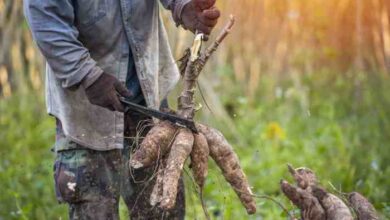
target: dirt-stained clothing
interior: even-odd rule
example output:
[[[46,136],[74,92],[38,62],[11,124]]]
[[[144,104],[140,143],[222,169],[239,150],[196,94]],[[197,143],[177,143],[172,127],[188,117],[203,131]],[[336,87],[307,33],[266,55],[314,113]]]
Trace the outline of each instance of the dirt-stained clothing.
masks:
[[[65,134],[75,142],[91,149],[100,150],[123,149],[124,113],[110,111],[101,107],[89,103],[84,90],[79,84],[82,80],[94,81],[104,72],[114,75],[120,82],[125,83],[129,70],[129,61],[132,65],[132,56],[143,95],[148,106],[157,109],[161,101],[176,84],[179,78],[179,72],[171,53],[166,32],[159,11],[159,1],[165,7],[171,10],[185,0],[42,0],[24,0],[24,11],[35,41],[47,61],[46,70],[46,100],[48,113],[55,116],[61,120]]]
[[[117,149],[106,151],[97,151],[86,148],[65,137],[62,131],[60,122],[58,120],[57,125],[57,136],[56,144],[57,156],[54,167],[55,188],[58,201],[69,204],[69,216],[71,220],[85,220],[90,219],[103,220],[118,219],[118,206],[120,195],[124,199],[129,211],[131,219],[184,219],[185,211],[184,186],[182,180],[180,183],[176,206],[172,211],[164,212],[157,207],[153,207],[149,204],[151,192],[153,188],[155,180],[154,176],[155,170],[154,166],[146,169],[136,170],[130,170],[128,164],[129,159],[132,147],[136,144],[133,138],[126,139],[126,144],[124,149]],[[128,117],[126,125],[127,129],[126,136],[131,137],[136,137],[136,127],[143,128],[151,121],[134,113]],[[146,133],[148,129],[143,131]]]

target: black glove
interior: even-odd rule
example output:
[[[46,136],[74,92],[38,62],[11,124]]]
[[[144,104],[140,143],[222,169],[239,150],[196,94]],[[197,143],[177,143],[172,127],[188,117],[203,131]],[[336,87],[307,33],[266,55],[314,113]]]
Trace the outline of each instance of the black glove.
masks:
[[[89,86],[85,88],[86,95],[90,103],[104,107],[112,111],[124,112],[124,107],[120,101],[118,95],[123,96],[129,98],[132,96],[131,94],[122,83],[113,76],[109,74],[103,73],[94,83]]]
[[[217,23],[218,19],[220,16],[220,12],[215,6],[215,0],[192,0],[186,4],[182,10],[180,18],[182,24],[184,28],[188,29],[193,32],[198,31],[204,34],[209,35],[214,27]]]

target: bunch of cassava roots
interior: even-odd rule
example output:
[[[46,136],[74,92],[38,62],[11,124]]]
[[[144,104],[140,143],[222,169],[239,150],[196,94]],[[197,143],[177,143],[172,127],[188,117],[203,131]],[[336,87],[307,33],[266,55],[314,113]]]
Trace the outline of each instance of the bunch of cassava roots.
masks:
[[[373,206],[367,199],[357,192],[347,193],[340,193],[345,195],[339,197],[326,191],[323,187],[319,186],[315,173],[307,168],[299,168],[295,169],[290,165],[288,165],[289,171],[297,183],[295,187],[284,180],[281,181],[281,189],[291,202],[299,208],[301,212],[301,219],[306,220],[351,220],[355,219],[360,220],[377,220],[379,218]]]
[[[250,186],[244,173],[240,166],[238,158],[232,147],[225,138],[222,133],[215,129],[199,123],[196,123],[197,132],[193,132],[187,128],[172,123],[168,121],[160,121],[153,126],[131,157],[130,166],[135,169],[148,167],[154,164],[158,161],[157,177],[150,199],[151,206],[158,206],[164,210],[172,209],[175,205],[178,188],[178,182],[182,174],[186,160],[190,157],[191,165],[192,175],[201,192],[204,186],[208,170],[208,160],[209,156],[213,159],[221,170],[225,178],[230,184],[238,196],[241,202],[246,209],[248,214],[254,214],[256,211],[256,205],[251,192]],[[180,60],[180,64],[179,68],[183,79],[183,90],[178,99],[178,109],[175,113],[181,117],[189,120],[193,120],[195,113],[195,107],[194,96],[196,89],[198,76],[209,58],[229,33],[234,23],[234,19],[232,15],[229,21],[213,43],[207,49],[202,52],[201,48],[202,40],[202,34],[197,34],[191,48],[187,49],[184,56]]]

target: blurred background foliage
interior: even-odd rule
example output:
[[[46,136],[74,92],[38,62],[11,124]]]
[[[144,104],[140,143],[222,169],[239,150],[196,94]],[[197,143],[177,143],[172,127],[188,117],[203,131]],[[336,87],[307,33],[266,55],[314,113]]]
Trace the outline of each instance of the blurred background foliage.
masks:
[[[226,0],[216,2],[223,15],[216,30],[220,29],[229,14],[235,14],[237,21],[234,30],[207,66],[200,83],[206,102],[211,108],[204,107],[198,119],[222,130],[234,146],[256,194],[271,196],[280,201],[290,210],[296,213],[295,208],[279,193],[279,180],[287,177],[286,163],[309,167],[316,171],[323,185],[333,192],[359,191],[371,200],[384,218],[390,218],[390,82],[389,78],[390,58],[390,0],[314,0],[310,1],[290,0]],[[57,204],[53,191],[52,164],[55,155],[49,150],[54,142],[54,120],[45,114],[44,97],[44,61],[35,46],[23,17],[21,0],[0,0],[0,189],[0,219],[66,219],[66,206]],[[247,218],[244,210],[216,167],[210,162],[211,169],[205,192],[205,199],[210,212],[215,219],[287,219],[280,208],[268,200],[258,199],[258,214]],[[174,54],[177,59],[192,40],[192,34],[176,28],[167,12],[163,13]],[[193,184],[187,175],[187,219],[204,219]],[[121,213],[125,217],[126,212],[122,204]],[[206,106],[205,102],[199,98],[199,102]],[[174,92],[171,103],[175,102]]]

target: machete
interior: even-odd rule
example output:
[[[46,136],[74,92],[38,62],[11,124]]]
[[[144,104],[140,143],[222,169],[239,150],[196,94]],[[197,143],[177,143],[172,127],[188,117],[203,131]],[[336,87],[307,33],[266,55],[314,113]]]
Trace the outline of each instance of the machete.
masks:
[[[130,110],[135,111],[141,114],[152,117],[162,120],[167,120],[179,126],[188,128],[189,129],[194,133],[198,133],[197,129],[193,120],[186,119],[173,114],[163,112],[136,104],[130,101],[123,97],[119,97],[121,102],[125,105],[125,112],[127,112]]]

